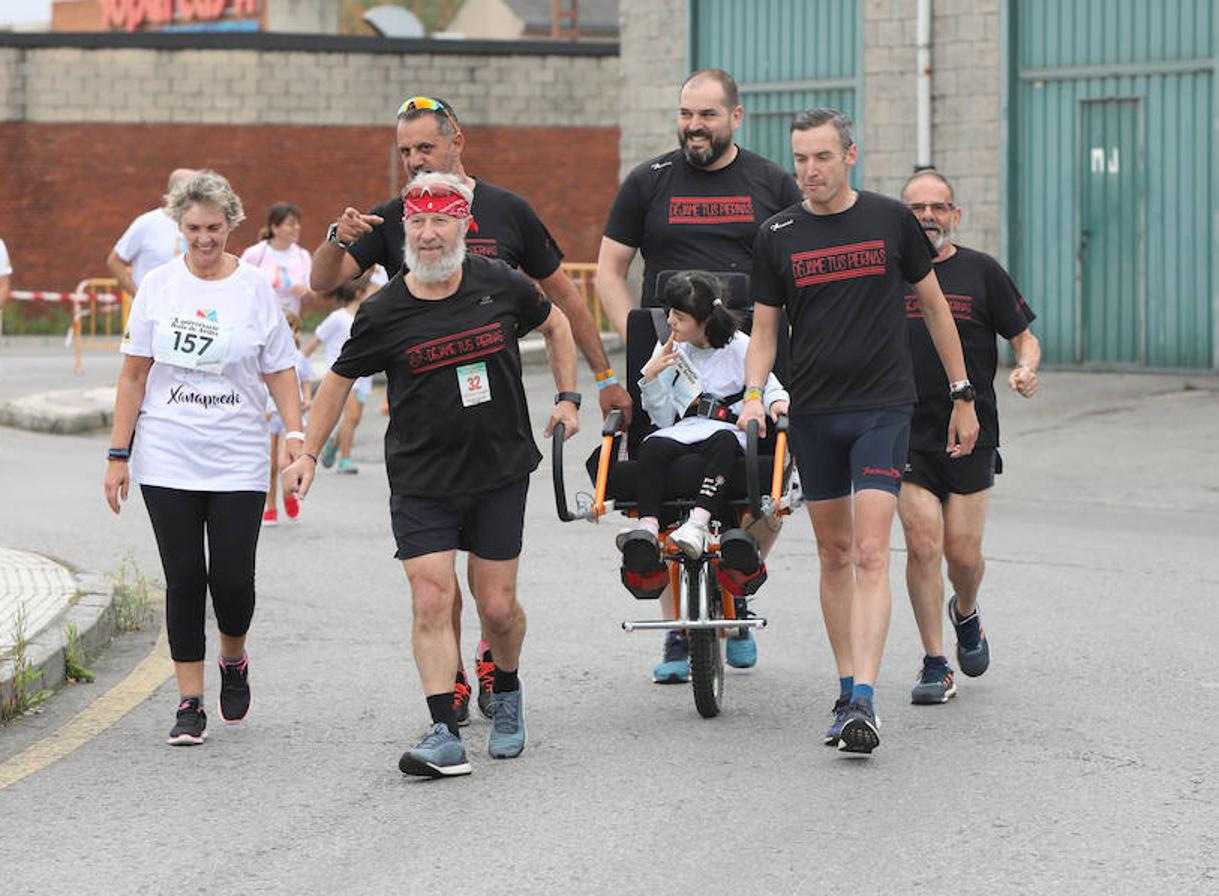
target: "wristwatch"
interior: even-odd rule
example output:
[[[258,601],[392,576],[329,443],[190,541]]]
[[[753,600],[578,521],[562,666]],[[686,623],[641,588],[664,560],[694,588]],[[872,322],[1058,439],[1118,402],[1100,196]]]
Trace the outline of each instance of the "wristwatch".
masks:
[[[338,230],[338,222],[332,222],[329,226],[326,236],[326,240],[339,248],[344,250],[348,249],[351,243],[344,242],[339,239],[337,234]]]
[[[557,404],[563,401],[568,401],[574,404],[577,410],[581,407],[582,395],[577,392],[562,391],[556,394],[554,403]]]
[[[962,380],[950,384],[950,398],[954,401],[960,400],[968,402],[973,402],[976,397],[976,392],[974,388],[968,380]]]

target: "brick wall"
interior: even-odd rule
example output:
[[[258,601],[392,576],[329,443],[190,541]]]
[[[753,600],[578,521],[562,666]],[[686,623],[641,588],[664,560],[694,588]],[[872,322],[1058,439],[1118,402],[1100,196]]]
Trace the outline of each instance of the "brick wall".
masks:
[[[617,185],[619,133],[610,110],[616,107],[617,58],[611,55],[499,53],[367,53],[250,49],[181,49],[0,46],[0,232],[14,257],[18,288],[69,290],[82,277],[105,275],[104,259],[132,217],[158,204],[168,172],[178,166],[213,167],[232,179],[250,218],[232,237],[234,249],[252,243],[270,202],[289,199],[303,208],[303,243],[311,248],[323,239],[325,226],[348,204],[369,208],[396,192],[402,176],[393,145],[393,117],[402,98],[416,92],[444,96],[456,107],[468,137],[464,158],[468,172],[520,193],[534,206],[572,261],[595,260],[603,222]]]
[[[227,175],[244,202],[248,219],[231,237],[230,248],[237,251],[255,241],[269,204],[286,199],[302,207],[302,244],[311,249],[323,239],[326,225],[348,204],[369,208],[393,194],[401,180],[390,128],[140,124],[136,125],[0,123],[0,231],[14,260],[16,284],[21,288],[68,290],[85,276],[107,276],[104,260],[132,217],[159,204],[169,170],[179,166],[211,167]],[[572,261],[595,260],[604,218],[616,188],[616,128],[513,128],[469,127],[465,161],[468,172],[514,190],[531,202]]]
[[[992,254],[999,254],[1001,178],[999,141],[1001,126],[1000,89],[999,0],[934,0],[932,30],[932,161],[955,185],[957,202],[964,207],[961,242]],[[864,15],[865,104],[863,133],[859,137],[866,168],[866,187],[895,196],[916,163],[916,5],[908,0],[867,0]]]

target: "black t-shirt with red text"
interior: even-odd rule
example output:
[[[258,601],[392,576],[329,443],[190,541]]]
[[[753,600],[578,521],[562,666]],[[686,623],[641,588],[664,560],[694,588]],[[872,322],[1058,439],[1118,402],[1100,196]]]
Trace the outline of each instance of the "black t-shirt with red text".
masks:
[[[954,255],[934,265],[939,284],[946,297],[961,340],[968,378],[976,391],[975,408],[980,426],[977,447],[996,447],[1000,444],[996,397],[993,384],[998,362],[996,334],[1009,340],[1025,331],[1035,316],[1002,266],[990,255],[957,245]],[[946,447],[948,423],[952,408],[947,377],[926,326],[916,296],[909,291],[906,296],[906,316],[918,399],[911,426],[910,447],[922,450],[942,450]]]
[[[644,258],[643,307],[658,305],[655,292],[657,274],[666,270],[693,270],[751,273],[753,241],[761,221],[802,198],[794,177],[763,157],[738,147],[737,157],[721,170],[705,171],[689,164],[679,148],[635,167],[621,184],[611,209],[603,235],[617,242],[639,250]]]
[[[552,306],[532,281],[500,261],[471,255],[464,263],[461,283],[455,294],[440,300],[421,300],[408,291],[402,271],[358,309],[349,338],[331,369],[341,377],[355,378],[383,371],[387,374],[390,418],[385,437],[385,459],[392,494],[431,497],[474,494],[492,490],[529,474],[542,459],[533,437],[523,383],[518,339],[545,321]]]
[[[838,214],[814,215],[798,203],[767,220],[759,230],[754,251],[753,293],[757,302],[785,309],[791,326],[792,373],[791,412],[804,414],[873,409],[914,403],[915,397],[903,303],[907,282],[920,282],[931,270],[934,252],[915,216],[902,203],[876,193],[860,190],[852,207]]]
[[[529,204],[518,195],[482,180],[476,180],[471,211],[473,222],[465,240],[469,254],[497,258],[539,280],[552,275],[559,267],[564,256],[557,243]],[[403,248],[405,239],[403,198],[397,197],[374,208],[370,213],[384,218],[384,223],[376,226],[350,246],[348,251],[363,272],[374,264],[381,264],[390,276],[402,269],[404,263]]]

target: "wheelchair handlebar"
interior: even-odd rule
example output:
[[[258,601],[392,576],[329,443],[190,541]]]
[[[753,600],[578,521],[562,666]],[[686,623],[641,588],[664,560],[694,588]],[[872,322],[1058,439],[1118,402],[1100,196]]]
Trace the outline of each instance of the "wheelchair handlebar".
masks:
[[[757,420],[750,420],[747,425],[746,434],[746,475],[747,497],[749,510],[754,519],[760,519],[763,515],[761,504],[760,483],[760,472],[758,468],[758,455],[759,425]]]
[[[574,520],[578,517],[568,509],[565,491],[563,468],[563,446],[565,435],[565,424],[560,422],[555,425],[552,436],[552,474],[557,513],[560,520],[566,522]]]
[[[565,424],[559,422],[554,428],[552,438],[552,472],[557,514],[561,521],[567,522],[579,519],[589,519],[594,521],[605,512],[604,502],[614,438],[622,429],[624,416],[621,410],[614,410],[607,416],[602,429],[602,445],[599,458],[595,493],[592,507],[573,512],[568,508],[565,489],[563,466],[563,447],[565,435]]]
[[[752,420],[747,424],[746,435],[746,475],[747,497],[749,510],[754,519],[760,519],[767,511],[763,506],[758,459],[759,425],[757,420]],[[787,415],[780,415],[775,422],[776,442],[770,494],[770,509],[777,507],[783,495],[783,479],[786,466],[787,440],[789,424]]]

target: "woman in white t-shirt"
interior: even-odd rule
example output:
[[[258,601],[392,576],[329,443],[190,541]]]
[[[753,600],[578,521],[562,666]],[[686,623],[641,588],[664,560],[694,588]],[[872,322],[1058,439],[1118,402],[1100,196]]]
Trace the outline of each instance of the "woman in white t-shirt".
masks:
[[[283,309],[300,317],[303,302],[310,296],[308,285],[311,268],[311,255],[298,244],[301,230],[301,219],[299,209],[291,203],[281,202],[271,206],[268,212],[267,224],[259,230],[259,242],[247,248],[241,255],[241,260],[258,268],[269,281]]]
[[[285,423],[284,448],[287,459],[298,457],[302,446],[300,397],[292,335],[266,278],[224,250],[229,233],[244,218],[241,203],[224,177],[202,170],[170,193],[167,209],[187,241],[185,254],[147,273],[134,298],[121,350],[126,355],[119,377],[105,484],[106,499],[116,514],[132,480],[139,484],[157,540],[165,575],[167,630],[180,693],[177,718],[167,742],[177,745],[202,744],[207,732],[203,705],[206,597],[209,587],[219,630],[221,681],[219,708],[224,722],[239,722],[249,711],[250,696],[245,642],[254,607],[255,555],[269,473],[264,383]]]

